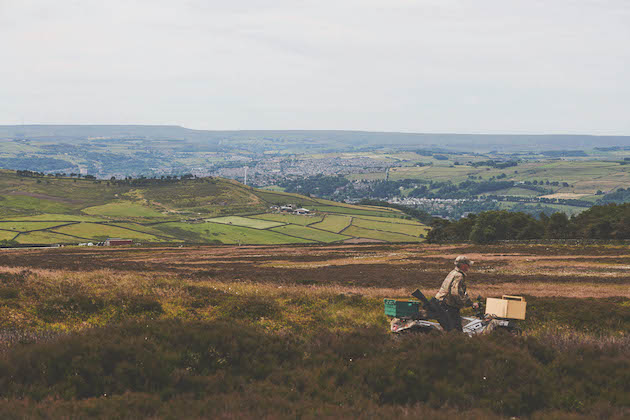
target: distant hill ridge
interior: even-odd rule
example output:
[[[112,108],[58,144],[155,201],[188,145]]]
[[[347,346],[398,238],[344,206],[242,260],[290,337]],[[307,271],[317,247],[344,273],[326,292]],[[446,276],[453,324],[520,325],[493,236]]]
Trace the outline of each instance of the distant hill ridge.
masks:
[[[482,147],[486,149],[495,147],[527,150],[543,148],[548,150],[624,146],[630,145],[630,136],[601,136],[574,134],[551,135],[547,134],[534,135],[526,134],[468,134],[446,133],[415,133],[327,130],[228,130],[224,131],[204,130],[196,130],[174,125],[0,125],[0,139],[20,139],[43,140],[84,141],[89,138],[130,138],[182,140],[199,143],[215,143],[235,141],[243,142],[267,139],[301,143],[338,143],[356,146],[364,145],[468,147],[474,150]]]

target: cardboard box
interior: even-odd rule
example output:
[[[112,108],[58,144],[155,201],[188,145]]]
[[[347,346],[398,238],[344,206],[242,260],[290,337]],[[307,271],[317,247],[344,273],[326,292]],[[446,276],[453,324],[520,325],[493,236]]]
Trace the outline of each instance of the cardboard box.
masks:
[[[526,307],[527,303],[521,296],[515,296],[503,295],[501,299],[495,298],[487,298],[486,305],[486,314],[494,315],[499,318],[503,318],[525,320]]]

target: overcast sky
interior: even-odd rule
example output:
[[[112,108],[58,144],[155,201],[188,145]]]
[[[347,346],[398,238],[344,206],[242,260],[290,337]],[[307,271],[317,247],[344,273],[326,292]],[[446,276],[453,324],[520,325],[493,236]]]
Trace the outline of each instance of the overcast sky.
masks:
[[[420,132],[502,133],[569,133],[630,135],[630,0],[196,0],[0,0],[0,124],[40,123],[75,124],[175,124],[198,129],[341,129]]]

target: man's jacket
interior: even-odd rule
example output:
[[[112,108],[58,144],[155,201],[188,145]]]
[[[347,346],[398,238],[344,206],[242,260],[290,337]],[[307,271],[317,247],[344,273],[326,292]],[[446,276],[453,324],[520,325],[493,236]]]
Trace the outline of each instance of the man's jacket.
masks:
[[[458,268],[454,268],[447,276],[443,282],[440,289],[435,297],[438,300],[443,302],[452,307],[461,308],[468,306],[472,306],[473,303],[467,293],[465,282],[465,273]]]

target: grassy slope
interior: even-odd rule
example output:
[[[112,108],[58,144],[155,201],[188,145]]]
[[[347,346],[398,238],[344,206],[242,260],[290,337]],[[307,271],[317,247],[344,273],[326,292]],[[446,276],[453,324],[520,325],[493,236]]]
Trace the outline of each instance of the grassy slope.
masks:
[[[19,221],[1,222],[0,220],[0,229],[5,230],[10,230],[18,232],[22,231],[23,232],[29,231],[46,229],[66,224],[66,222],[57,222]]]
[[[122,201],[120,202],[114,202],[99,206],[89,207],[82,210],[85,214],[111,217],[130,218],[149,218],[164,217],[163,214],[147,206],[126,201]]]
[[[351,215],[365,217],[362,226],[370,228],[371,218],[376,226],[384,221],[399,220],[393,231],[417,235],[418,224],[399,218],[404,215],[397,210],[370,206],[358,206],[284,193],[250,188],[231,180],[208,178],[140,185],[80,179],[19,177],[13,172],[0,170],[0,213],[7,222],[0,221],[0,230],[4,224],[9,232],[1,236],[8,240],[20,232],[17,242],[33,244],[75,243],[86,240],[98,241],[111,237],[127,238],[145,242],[182,241],[221,243],[281,244],[286,243],[333,242],[347,237],[335,234],[349,225]],[[306,217],[302,216],[265,213],[252,216],[239,216],[267,210],[272,203],[306,206],[323,214]],[[212,224],[183,223],[189,219],[208,219]],[[31,234],[26,232],[42,229],[48,230]],[[112,222],[119,225],[94,223],[90,222]],[[314,229],[305,229],[305,225],[314,225]],[[368,238],[376,234],[372,231],[368,231]],[[59,226],[72,222],[80,222],[65,226]],[[352,236],[359,236],[357,230]]]
[[[119,227],[102,224],[88,223],[80,223],[53,229],[52,230],[53,232],[62,233],[79,237],[97,240],[104,240],[108,238],[124,238],[144,241],[157,242],[161,241],[161,239],[153,235]]]
[[[390,170],[390,180],[410,179],[459,182],[466,180],[471,175],[485,180],[505,174],[510,181],[556,181],[569,183],[571,187],[559,187],[545,186],[556,191],[593,194],[599,189],[606,192],[621,186],[630,184],[630,167],[626,165],[621,165],[617,162],[590,160],[545,160],[521,162],[518,166],[500,169],[461,165],[450,167],[442,162],[433,166],[415,167],[397,167]],[[520,196],[530,195],[525,191],[517,190],[501,192],[510,195]]]
[[[415,236],[426,235],[428,230],[426,226],[422,225],[416,225],[404,224],[380,221],[368,220],[357,218],[353,218],[352,224],[355,226],[364,228],[389,232],[406,234]]]
[[[346,229],[342,232],[344,235],[348,235],[363,238],[367,238],[385,241],[388,242],[419,242],[423,240],[416,236],[406,235],[398,233],[394,233],[385,231],[373,230],[365,228],[352,225]]]
[[[65,214],[57,214],[43,213],[45,214],[32,215],[30,216],[12,217],[0,219],[0,222],[11,221],[48,221],[71,222],[75,221],[84,222],[98,222],[105,221],[105,219],[101,217],[89,216],[85,215]]]
[[[346,228],[346,227],[350,225],[352,218],[351,216],[327,214],[322,221],[311,226],[314,228],[320,229],[332,232],[339,232]]]
[[[91,239],[89,238],[84,238],[74,237],[58,234],[53,232],[45,231],[36,231],[38,232],[22,233],[14,239],[20,244],[56,244],[73,243],[82,242],[81,238],[82,239]]]
[[[387,217],[379,216],[359,215],[354,217],[361,219],[379,221],[394,223],[404,224],[417,225],[422,225],[422,223],[416,220],[408,219],[404,219],[397,215],[393,214],[390,216],[385,216]]]
[[[304,226],[320,222],[323,218],[323,216],[308,216],[287,214],[265,213],[263,214],[248,216],[251,218],[274,221],[284,223],[291,224],[300,225]]]
[[[206,223],[192,224],[177,222],[163,223],[155,226],[161,230],[176,237],[192,242],[197,242],[202,243],[207,242],[212,243],[235,244],[239,243],[248,244],[277,244],[308,243],[312,242],[306,239],[292,237],[268,230],[263,230],[231,225],[215,223]]]
[[[308,227],[295,225],[286,225],[271,229],[274,231],[289,235],[308,239],[320,242],[334,242],[349,239],[350,237]]]
[[[207,222],[216,223],[226,224],[238,226],[249,227],[256,229],[264,229],[271,228],[284,225],[282,223],[271,221],[250,218],[238,216],[227,216],[225,217],[220,217],[216,218],[206,219]]]
[[[0,241],[5,240],[10,240],[14,238],[18,233],[17,232],[5,231],[0,231]]]

